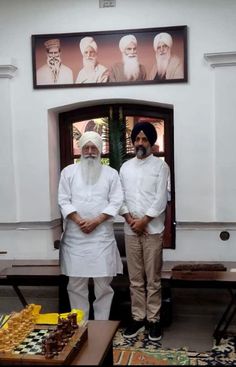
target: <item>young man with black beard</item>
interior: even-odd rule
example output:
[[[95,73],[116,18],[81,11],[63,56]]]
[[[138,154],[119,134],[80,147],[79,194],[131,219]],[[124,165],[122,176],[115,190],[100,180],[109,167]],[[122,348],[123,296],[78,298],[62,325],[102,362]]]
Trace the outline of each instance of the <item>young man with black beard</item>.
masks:
[[[169,168],[165,161],[152,155],[152,147],[155,143],[157,139],[157,134],[154,126],[148,122],[140,122],[135,125],[131,133],[131,139],[135,149],[136,156],[123,164],[120,170],[120,176],[124,194],[124,201],[119,213],[125,217],[124,229],[125,233],[125,241],[127,261],[130,283],[132,321],[123,334],[127,338],[132,338],[145,329],[146,323],[149,331],[149,339],[154,342],[161,339],[160,313],[161,303],[161,282],[162,252],[165,211],[167,203],[168,189]]]
[[[108,320],[114,292],[110,284],[114,276],[124,271],[114,235],[113,223],[114,218],[118,213],[123,201],[123,195],[118,173],[115,169],[101,164],[102,138],[98,133],[89,130],[81,136],[79,143],[81,150],[81,161],[64,168],[61,173],[58,192],[58,202],[64,221],[64,232],[61,239],[60,256],[61,273],[69,277],[68,291],[71,309],[76,308],[84,311],[84,319],[88,320],[90,308],[88,286],[89,278],[93,278],[95,297],[93,304],[94,316],[96,320]]]

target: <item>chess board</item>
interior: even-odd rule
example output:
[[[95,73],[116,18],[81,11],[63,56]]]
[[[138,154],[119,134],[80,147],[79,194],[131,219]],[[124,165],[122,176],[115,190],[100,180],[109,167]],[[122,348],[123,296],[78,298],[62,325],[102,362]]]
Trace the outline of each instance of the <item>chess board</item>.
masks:
[[[5,363],[12,364],[26,364],[55,365],[59,365],[66,364],[70,363],[80,350],[82,346],[87,339],[87,326],[81,326],[76,330],[62,350],[56,355],[51,358],[46,358],[42,351],[42,342],[43,338],[49,334],[53,330],[53,326],[43,325],[36,325],[33,331],[31,331],[23,341],[19,344],[10,352],[0,352],[0,365]]]
[[[42,341],[45,336],[49,335],[49,334],[51,330],[49,329],[34,329],[20,344],[16,346],[12,352],[14,354],[38,355],[42,355]]]

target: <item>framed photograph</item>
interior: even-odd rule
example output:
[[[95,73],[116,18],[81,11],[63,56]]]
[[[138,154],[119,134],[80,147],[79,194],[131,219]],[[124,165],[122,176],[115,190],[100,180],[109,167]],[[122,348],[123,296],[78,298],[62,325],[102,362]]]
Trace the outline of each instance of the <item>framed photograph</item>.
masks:
[[[170,83],[182,83],[188,81],[187,49],[187,25],[182,26],[114,31],[91,32],[83,33],[49,34],[32,35],[32,49],[33,83],[34,89],[45,88],[103,86],[126,85],[136,85]]]

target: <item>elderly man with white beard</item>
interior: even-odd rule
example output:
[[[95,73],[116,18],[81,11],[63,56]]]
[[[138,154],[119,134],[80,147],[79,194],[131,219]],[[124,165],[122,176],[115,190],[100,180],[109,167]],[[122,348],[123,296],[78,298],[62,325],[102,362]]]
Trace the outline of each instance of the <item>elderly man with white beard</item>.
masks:
[[[97,54],[98,52],[98,48],[97,44],[92,37],[83,37],[80,42],[80,50],[83,57],[83,68],[79,72],[75,83],[104,83],[108,81],[109,70],[98,62],[98,58]]]
[[[84,133],[79,140],[81,151],[81,163],[72,164],[64,168],[61,173],[58,192],[58,202],[64,221],[64,232],[61,239],[60,256],[61,273],[69,277],[69,281],[67,287],[71,308],[82,309],[85,314],[85,320],[89,319],[89,312],[90,308],[88,284],[89,278],[93,278],[95,298],[93,306],[95,320],[108,320],[114,292],[110,284],[115,275],[123,273],[123,268],[119,252],[114,235],[113,222],[122,204],[123,194],[118,173],[115,169],[101,164],[102,138],[98,133],[90,131]]]
[[[109,82],[118,82],[137,81],[141,81],[146,80],[146,71],[144,65],[140,64],[137,53],[137,38],[133,35],[126,35],[120,39],[119,46],[122,56],[122,62],[117,63],[112,66],[110,71]]]
[[[61,58],[60,39],[50,39],[45,42],[44,45],[46,49],[47,63],[38,69],[36,73],[37,83],[38,85],[59,84],[73,84],[73,73],[71,69],[62,63]]]
[[[181,79],[184,77],[183,64],[178,57],[171,54],[171,50],[173,45],[173,40],[170,34],[163,32],[156,35],[153,42],[153,49],[154,47],[156,61],[150,72],[149,79],[157,81],[172,79]]]

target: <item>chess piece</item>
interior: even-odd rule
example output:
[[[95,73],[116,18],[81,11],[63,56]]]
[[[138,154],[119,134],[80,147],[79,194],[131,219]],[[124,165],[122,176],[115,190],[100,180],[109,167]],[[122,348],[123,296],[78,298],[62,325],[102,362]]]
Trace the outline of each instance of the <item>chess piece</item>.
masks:
[[[71,313],[73,314],[69,314],[68,317],[68,318],[71,322],[72,327],[73,329],[77,329],[78,328],[77,319],[77,314],[75,313]]]
[[[66,319],[62,319],[62,324],[61,328],[62,332],[62,337],[63,341],[67,343],[69,338],[68,337],[68,325],[69,321]]]
[[[54,354],[52,350],[53,343],[52,340],[48,339],[46,339],[44,344],[45,352],[45,358],[49,359],[53,358]]]
[[[66,327],[65,325],[65,330],[66,334],[68,337],[69,338],[73,335],[74,331],[72,326],[71,321],[69,317],[70,316],[68,316],[65,323]]]
[[[62,336],[62,330],[55,330],[54,334],[57,345],[57,348],[58,352],[62,350],[65,344],[63,341]]]
[[[4,352],[10,352],[13,348],[9,334],[8,330],[0,330],[0,352],[6,353]]]
[[[43,349],[45,354],[45,358],[51,359],[52,358],[56,355],[58,354],[57,343],[56,339],[55,338],[54,332],[51,332],[45,339],[43,343]]]

